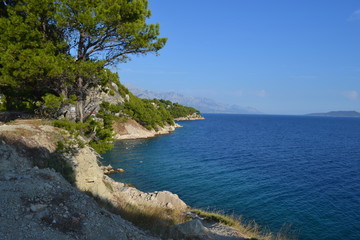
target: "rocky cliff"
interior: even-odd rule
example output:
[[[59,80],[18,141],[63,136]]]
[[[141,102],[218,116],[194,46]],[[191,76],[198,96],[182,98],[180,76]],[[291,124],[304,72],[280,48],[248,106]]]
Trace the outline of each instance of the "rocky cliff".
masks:
[[[220,240],[245,239],[238,230],[215,223],[204,222],[199,217],[188,212],[188,207],[177,195],[167,191],[144,193],[126,184],[114,181],[104,174],[104,167],[100,166],[97,155],[94,150],[86,146],[59,151],[56,143],[68,139],[69,135],[57,128],[44,124],[42,120],[18,120],[9,124],[0,123],[0,239],[51,239],[55,240],[66,239],[156,239],[148,233],[132,225],[114,212],[126,215],[136,212],[141,221],[152,221],[152,224],[161,226],[160,220],[170,221],[170,214],[175,212],[188,219],[193,218],[194,220],[177,225],[172,221],[173,227],[164,229],[159,236],[165,236],[175,239],[216,239]],[[163,219],[156,219],[148,218],[147,214],[155,211],[161,212]]]
[[[178,196],[167,191],[150,193],[144,193],[125,184],[116,182],[105,175],[97,160],[97,155],[90,147],[79,148],[76,152],[60,154],[56,151],[56,142],[61,140],[64,136],[59,129],[43,124],[39,121],[17,121],[11,125],[5,124],[0,125],[0,179],[1,183],[0,208],[0,239],[150,239],[154,239],[128,222],[100,207],[88,195],[94,196],[116,207],[125,202],[133,207],[142,208],[148,207],[186,210],[187,206]],[[71,166],[72,170],[75,189],[58,173],[49,169],[39,169],[38,166],[43,167],[51,165],[51,161],[63,161]]]
[[[9,169],[5,170],[1,168],[0,175],[0,239],[8,240],[17,239],[46,240],[50,239],[57,240],[87,239],[91,240],[106,239],[155,239],[123,219],[119,216],[111,213],[105,209],[98,206],[97,202],[87,195],[71,186],[61,175],[50,169],[40,169],[35,167],[31,168]]]
[[[153,129],[149,130],[145,128],[137,122],[135,120],[129,119],[124,122],[115,122],[113,126],[115,134],[115,138],[118,140],[133,139],[137,139],[154,137],[157,135],[168,134],[172,132],[177,128],[181,127],[180,125],[176,123],[173,125],[165,125],[164,127],[160,127],[156,130]]]
[[[185,117],[174,118],[175,121],[187,121],[191,120],[189,121],[196,120],[202,120],[206,119],[202,116],[196,113],[189,115]]]

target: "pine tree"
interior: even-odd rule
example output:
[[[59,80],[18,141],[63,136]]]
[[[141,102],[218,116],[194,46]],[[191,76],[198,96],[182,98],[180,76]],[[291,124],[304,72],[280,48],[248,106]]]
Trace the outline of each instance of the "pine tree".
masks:
[[[105,84],[115,76],[107,73],[105,67],[111,64],[123,63],[130,60],[131,55],[145,55],[149,53],[157,53],[166,43],[166,38],[159,38],[159,24],[147,24],[146,20],[151,16],[147,0],[61,0],[57,1],[45,0],[40,1],[34,0],[2,0],[0,4],[0,73],[0,90],[6,97],[8,108],[21,108],[23,103],[33,106],[38,101],[47,93],[68,97],[74,94],[77,98],[77,121],[81,122],[85,119],[84,102],[91,89]]]

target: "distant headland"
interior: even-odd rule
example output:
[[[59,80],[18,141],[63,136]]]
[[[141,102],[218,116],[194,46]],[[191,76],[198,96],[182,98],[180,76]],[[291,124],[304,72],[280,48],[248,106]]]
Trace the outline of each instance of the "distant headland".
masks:
[[[356,111],[329,111],[331,112],[321,113],[315,113],[305,114],[308,116],[321,116],[338,117],[360,117],[360,113]]]

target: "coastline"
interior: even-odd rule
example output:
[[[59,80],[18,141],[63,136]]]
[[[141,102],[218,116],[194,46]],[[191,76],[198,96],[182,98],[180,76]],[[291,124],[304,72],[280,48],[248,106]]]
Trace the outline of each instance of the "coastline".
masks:
[[[162,192],[148,193],[144,193],[127,185],[113,180],[106,175],[103,168],[99,165],[98,158],[100,157],[91,147],[85,146],[82,148],[77,147],[69,152],[61,153],[61,157],[65,158],[66,162],[71,165],[74,173],[74,184],[80,191],[89,191],[92,195],[100,197],[110,202],[115,203],[117,198],[121,197],[122,199],[127,198],[126,200],[136,205],[143,204],[150,204],[156,206],[161,206],[172,205],[177,208],[186,209],[187,205],[180,200],[175,194],[165,193],[171,195],[171,197],[162,199]],[[37,167],[42,167],[42,160],[53,157],[56,153],[57,141],[61,141],[62,136],[60,131],[56,128],[48,125],[32,125],[25,122],[27,121],[19,121],[11,125],[6,124],[0,125],[0,134],[2,146],[14,146],[13,152],[21,152],[13,156],[19,156],[23,153],[24,156],[12,159],[12,155],[1,162],[1,169],[22,168],[26,168],[33,167],[39,164],[41,165]],[[31,149],[38,149],[38,153],[35,160]],[[115,188],[120,191],[114,191]],[[2,151],[7,151],[6,148]],[[162,201],[165,199],[167,202]]]
[[[115,139],[118,140],[141,139],[151,138],[160,135],[169,134],[173,132],[178,128],[182,128],[183,127],[176,122],[186,121],[205,120],[205,118],[199,114],[195,113],[184,117],[174,118],[174,125],[169,125],[169,124],[162,126],[164,127],[159,126],[157,130],[151,129],[152,130],[147,129],[133,119],[128,119],[122,122],[114,122],[113,127],[115,134]]]
[[[14,202],[24,199],[30,199],[29,212],[22,212],[23,204],[18,204],[14,206],[8,202],[5,206],[13,208],[10,215],[0,215],[0,239],[26,239],[30,236],[37,236],[36,239],[50,239],[48,234],[38,238],[37,229],[45,229],[57,239],[79,239],[72,237],[72,231],[63,231],[67,224],[71,224],[72,219],[71,214],[61,213],[57,205],[51,204],[53,192],[71,188],[79,190],[79,198],[84,199],[81,203],[71,207],[73,213],[82,212],[78,221],[78,227],[87,231],[81,239],[99,239],[99,234],[102,233],[110,239],[118,238],[123,239],[155,239],[147,233],[116,215],[106,212],[109,220],[101,232],[96,225],[106,222],[101,218],[92,220],[91,216],[95,217],[94,212],[103,211],[100,206],[93,206],[90,212],[85,207],[92,198],[87,197],[90,195],[102,204],[119,208],[124,204],[134,209],[165,209],[162,211],[186,211],[189,207],[175,194],[165,191],[145,193],[123,183],[114,181],[105,174],[98,161],[99,156],[91,147],[74,148],[69,152],[57,153],[57,142],[67,137],[58,129],[52,126],[42,124],[40,120],[21,120],[10,124],[0,123],[0,156],[2,160],[0,164],[0,180],[14,188],[11,183],[19,184],[17,179],[25,179],[21,184],[25,185],[22,189],[42,188],[41,198],[35,201],[31,200],[34,191],[22,192]],[[32,222],[33,228],[19,236],[17,228],[8,227],[5,234],[2,230],[8,218],[16,218],[19,224]],[[50,163],[49,161],[59,157],[64,161],[64,166],[70,166],[72,170],[66,177],[52,170],[46,170]],[[69,207],[73,194],[71,193],[61,196],[61,203]],[[4,192],[0,197],[2,202],[11,196]],[[52,179],[64,179],[59,182],[53,183]],[[41,183],[36,180],[38,175],[42,176]],[[63,177],[73,183],[71,187]],[[42,219],[49,219],[49,223],[42,221]],[[87,223],[86,228],[79,223]],[[58,187],[48,187],[54,184]],[[111,232],[105,234],[103,230]],[[41,200],[49,198],[49,201]],[[99,233],[94,233],[96,229]],[[122,235],[118,231],[123,231]],[[45,173],[42,168],[46,169]]]
[[[176,128],[181,128],[182,126],[176,123],[173,125],[166,125],[163,127],[158,127],[157,131],[153,129],[149,130],[144,127],[135,121],[136,120],[129,119],[124,122],[118,123],[114,123],[113,127],[116,134],[115,137],[116,141],[117,140],[142,139],[155,137],[159,135],[169,134],[176,130]]]
[[[205,120],[205,118],[198,113],[194,113],[187,116],[183,117],[174,118],[174,121],[188,121],[201,120]]]
[[[202,116],[194,114],[185,117],[175,118],[174,119],[175,122],[173,126],[168,124],[162,127],[159,126],[157,130],[152,129],[150,130],[147,129],[133,119],[128,119],[123,122],[117,122],[113,124],[115,135],[115,140],[143,139],[155,137],[159,135],[169,134],[173,132],[178,128],[182,128],[182,126],[176,122],[187,121],[204,120],[206,119]]]
[[[198,116],[200,117],[184,117],[174,118],[174,121],[191,121],[200,120],[204,120],[206,119],[202,116]]]
[[[193,220],[178,224],[171,227],[171,234],[180,238],[196,235],[198,239],[225,239],[224,234],[231,235],[233,239],[245,239],[245,236],[236,230],[224,225],[214,227],[202,223],[195,214],[190,214],[188,205],[175,194],[168,191],[146,193],[123,183],[115,181],[104,173],[104,168],[98,162],[99,155],[92,149],[86,146],[82,148],[71,149],[75,152],[64,152],[59,155],[72,169],[73,187],[92,196],[102,203],[109,204],[117,209],[129,207],[145,214],[155,209],[166,214],[165,218],[170,211],[192,216]],[[44,124],[39,120],[22,120],[7,124],[0,124],[0,147],[3,160],[0,165],[0,174],[6,174],[0,180],[11,181],[16,174],[16,179],[32,179],[22,183],[34,187],[30,182],[38,175],[43,174],[45,180],[35,185],[43,189],[42,195],[46,196],[50,194],[46,189],[53,182],[45,181],[57,178],[59,174],[54,172],[55,176],[48,173],[38,173],[43,167],[47,169],[49,159],[59,156],[57,150],[57,142],[65,137],[60,129]],[[28,219],[40,228],[44,228],[41,220],[45,217],[53,218],[54,214],[59,214],[57,208],[53,208],[50,203],[42,201],[33,206],[32,213],[37,214]],[[154,239],[132,225],[127,226],[121,219],[123,228],[130,229],[128,235],[133,237],[129,239]],[[58,231],[56,222],[61,220],[54,220],[48,227],[50,231]],[[27,222],[20,210],[13,210],[14,213],[18,214],[17,218]],[[196,233],[192,232],[183,233],[181,228],[197,228]],[[16,234],[17,229],[9,229],[6,239]],[[86,211],[80,205],[76,205],[79,212]],[[91,225],[86,228],[91,235]],[[24,170],[29,177],[22,177]],[[57,189],[69,188],[58,185]],[[225,233],[218,232],[220,227]],[[90,216],[83,214],[85,219]],[[28,234],[34,234],[30,229]],[[118,215],[112,219],[119,219]],[[6,193],[1,197],[7,197]],[[114,221],[113,225],[119,225]],[[0,218],[5,217],[1,214]],[[58,234],[62,235],[61,230]],[[51,211],[52,215],[48,216]],[[124,237],[120,239],[128,239]]]

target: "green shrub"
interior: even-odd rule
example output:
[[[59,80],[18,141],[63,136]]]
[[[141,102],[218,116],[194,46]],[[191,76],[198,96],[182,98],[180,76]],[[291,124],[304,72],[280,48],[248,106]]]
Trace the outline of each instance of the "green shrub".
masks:
[[[53,126],[61,128],[67,130],[71,137],[58,142],[57,147],[58,151],[72,153],[76,152],[76,148],[83,148],[86,144],[80,137],[81,135],[84,139],[88,139],[88,144],[92,147],[99,153],[101,153],[111,149],[113,146],[112,142],[113,140],[112,130],[108,129],[104,129],[102,123],[91,119],[84,123],[77,123],[66,120],[57,120],[53,121]]]
[[[52,121],[52,125],[56,127],[64,129],[68,131],[71,135],[76,137],[80,135],[85,131],[89,129],[86,128],[88,127],[88,123],[74,122],[70,121],[66,119],[62,119],[60,120],[56,120]]]
[[[46,93],[41,99],[41,101],[36,102],[37,109],[34,111],[36,112],[41,116],[47,118],[55,119],[59,117],[61,114],[60,110],[63,105],[70,104],[75,104],[77,99],[76,95],[70,95],[69,98],[66,97],[62,95],[58,96],[55,95],[50,93]]]
[[[117,84],[118,88],[118,90],[120,94],[123,98],[130,93],[128,89],[118,81],[114,82]]]
[[[168,112],[169,112],[171,117],[174,118],[185,117],[193,114],[197,114],[200,115],[200,111],[192,107],[189,107],[181,105],[177,103],[172,103],[172,102],[168,100],[158,99],[155,99],[151,100],[147,100],[154,103],[160,108],[158,109],[162,108]]]
[[[47,159],[47,160],[44,167],[51,168],[60,173],[68,182],[73,183],[75,182],[75,175],[72,166],[64,159],[60,157],[54,157]]]
[[[148,129],[154,129],[156,130],[158,126],[163,127],[165,123],[174,125],[173,118],[163,105],[158,104],[158,100],[154,100],[144,99],[139,98],[130,93],[130,101],[125,103],[124,108],[125,113],[129,115],[135,120]]]
[[[95,116],[98,118],[89,117],[85,123],[77,122],[72,122],[68,120],[64,119],[60,120],[54,120],[52,124],[56,127],[62,128],[68,131],[72,137],[73,140],[69,140],[65,142],[58,145],[58,147],[67,151],[69,151],[71,148],[82,147],[86,144],[78,137],[82,136],[92,148],[99,153],[105,152],[113,147],[114,136],[113,135],[113,130],[112,126],[114,121],[119,118],[114,115],[122,110],[122,105],[114,105],[104,101],[100,106],[99,113]]]
[[[6,97],[5,96],[0,94],[0,111],[6,111]]]

